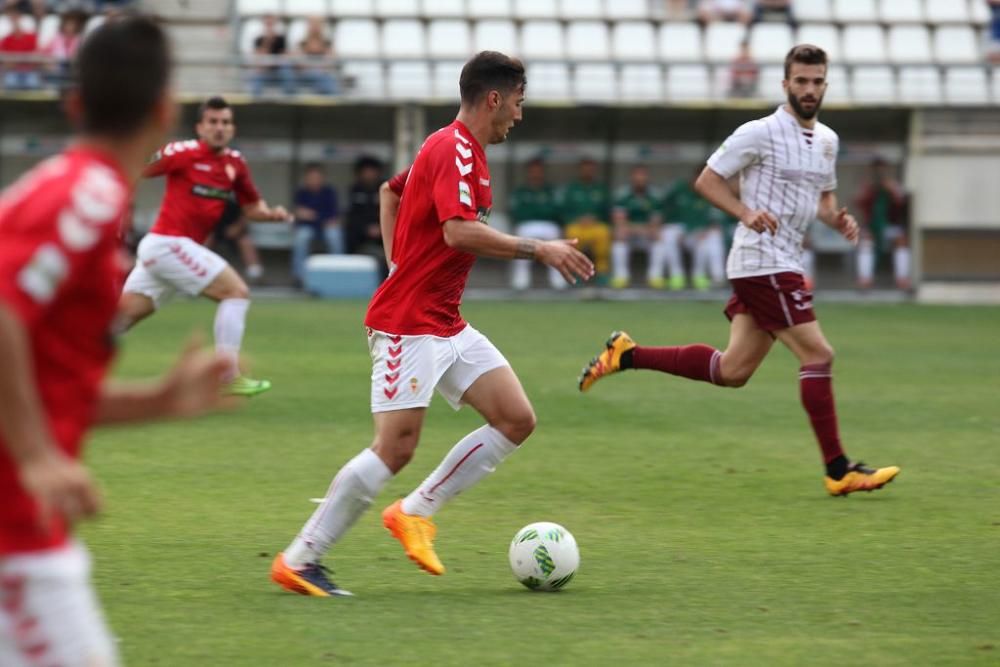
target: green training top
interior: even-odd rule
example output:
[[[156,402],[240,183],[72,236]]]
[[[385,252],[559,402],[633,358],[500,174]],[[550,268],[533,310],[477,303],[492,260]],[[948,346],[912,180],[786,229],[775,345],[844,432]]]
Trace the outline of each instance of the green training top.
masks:
[[[544,184],[539,189],[524,185],[517,187],[510,196],[510,216],[514,223],[522,223],[528,221],[544,221],[559,222],[561,212],[554,187],[548,184]]]
[[[564,188],[560,198],[561,218],[566,224],[571,224],[579,218],[590,215],[599,221],[607,223],[609,221],[610,195],[607,187],[600,183],[585,184],[575,180]]]
[[[625,212],[627,219],[630,223],[643,224],[650,222],[655,217],[661,217],[662,209],[660,205],[660,194],[650,187],[642,192],[636,192],[630,186],[620,191],[615,201],[615,208]]]

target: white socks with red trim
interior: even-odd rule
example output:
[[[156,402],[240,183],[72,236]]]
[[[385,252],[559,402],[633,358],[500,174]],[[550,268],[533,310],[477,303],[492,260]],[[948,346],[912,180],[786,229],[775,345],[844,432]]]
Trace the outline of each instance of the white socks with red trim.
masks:
[[[214,324],[215,343],[217,352],[226,356],[231,361],[231,368],[225,379],[231,380],[240,374],[239,365],[239,355],[245,328],[245,319],[250,303],[248,299],[229,298],[221,300],[218,306]]]
[[[407,514],[428,517],[433,515],[449,500],[462,491],[470,487],[494,470],[499,463],[516,449],[517,445],[509,440],[499,431],[492,426],[486,425],[467,435],[453,447],[435,471],[424,480],[421,485],[402,501],[402,511]]]
[[[371,449],[367,448],[343,466],[331,483],[323,502],[314,512],[300,533],[284,553],[285,562],[291,567],[298,569],[309,563],[316,562],[340,539],[367,509],[384,486],[394,476],[386,465]]]

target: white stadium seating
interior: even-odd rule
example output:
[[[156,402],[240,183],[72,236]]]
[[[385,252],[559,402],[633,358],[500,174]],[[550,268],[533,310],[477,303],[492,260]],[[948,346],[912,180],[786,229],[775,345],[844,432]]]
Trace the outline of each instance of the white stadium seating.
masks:
[[[706,100],[711,98],[711,85],[708,66],[703,65],[675,65],[670,67],[667,75],[665,97],[667,101],[683,101]]]
[[[474,28],[473,35],[474,50],[477,52],[485,50],[492,50],[507,53],[519,53],[516,27],[512,21],[497,19],[477,21]]]
[[[529,83],[528,93],[532,100],[567,100],[570,96],[570,89],[569,85],[570,79],[568,66],[563,63],[539,63],[528,65],[527,76]]]
[[[846,66],[834,64],[828,68],[827,75],[827,90],[824,97],[824,103],[837,104],[842,104],[850,101],[850,86]]]
[[[291,16],[309,16],[314,15],[325,16],[330,13],[330,7],[327,0],[284,0],[284,9],[285,13]]]
[[[389,97],[397,99],[424,99],[431,87],[430,65],[424,61],[403,61],[399,62],[391,62],[388,67],[387,89]]]
[[[833,0],[833,17],[835,21],[843,22],[847,23],[852,22],[873,22],[878,20],[878,13],[876,0]]]
[[[612,56],[619,61],[653,61],[657,60],[656,47],[656,37],[652,23],[641,21],[623,21],[615,24],[612,30]]]
[[[247,16],[250,15],[275,14],[280,14],[283,9],[281,0],[237,0],[237,12],[241,15]]]
[[[330,0],[330,12],[333,17],[338,18],[351,18],[355,17],[370,18],[374,16],[375,9],[374,0]]]
[[[433,75],[433,95],[438,98],[445,100],[454,100],[458,99],[460,94],[459,87],[459,80],[464,61],[445,61],[435,63]]]
[[[631,64],[622,65],[619,84],[619,91],[622,99],[627,102],[660,102],[663,98],[664,75],[660,66],[653,64]]]
[[[813,44],[823,49],[831,61],[836,62],[841,61],[841,40],[840,33],[835,26],[828,24],[806,24],[799,28],[797,42]]]
[[[918,67],[904,67],[900,69],[899,84],[899,101],[908,104],[923,104],[936,105],[942,102],[941,75],[938,68],[930,66],[920,66]]]
[[[832,14],[830,4],[830,0],[795,0],[794,7],[795,16],[799,21],[810,22],[826,22],[832,20]]]
[[[888,58],[892,63],[901,64],[914,64],[926,62],[931,49],[930,33],[924,25],[894,25],[889,28],[888,37]]]
[[[989,103],[989,89],[986,71],[983,67],[949,67],[945,73],[945,99],[949,104],[962,105],[982,105]]]
[[[415,17],[420,14],[420,5],[419,0],[375,0],[375,12],[378,17],[395,17],[406,18]]]
[[[923,3],[922,0],[893,0],[889,2],[881,2],[879,8],[879,17],[882,22],[891,25],[902,23],[916,23],[924,21]]]
[[[786,55],[793,45],[792,27],[784,23],[759,23],[751,30],[749,42],[750,52],[756,60],[763,62],[783,62]]]
[[[422,0],[422,13],[429,18],[445,18],[449,17],[464,18],[466,14],[466,9],[464,0]]]
[[[476,19],[497,18],[508,18],[512,16],[512,0],[467,0],[467,11],[469,16]]]
[[[649,19],[649,12],[650,2],[647,0],[606,0],[606,13],[608,17],[614,20],[643,19]]]
[[[604,4],[603,0],[560,0],[558,12],[559,17],[565,20],[600,19],[604,19]]]
[[[577,64],[574,74],[574,96],[577,101],[584,102],[613,102],[618,99],[616,74],[614,66],[608,63]]]
[[[843,58],[845,62],[868,64],[886,62],[886,56],[883,29],[878,25],[870,24],[850,25],[843,30],[842,40]]]
[[[569,24],[566,33],[566,49],[567,57],[573,61],[586,60],[596,60],[607,61],[610,57],[610,42],[606,23],[595,21],[576,21]]]
[[[450,57],[466,59],[472,55],[472,45],[468,21],[454,19],[442,19],[431,21],[428,28],[428,50],[431,58],[445,58]]]
[[[381,63],[368,61],[360,62],[347,60],[342,63],[342,70],[345,75],[353,80],[354,84],[349,93],[351,97],[376,100],[384,98],[385,92],[383,67]]]
[[[884,103],[893,101],[896,97],[895,84],[892,69],[886,66],[860,66],[854,69],[852,85],[852,98],[855,102],[864,103]]]
[[[967,2],[963,0],[925,0],[926,4],[926,12],[927,20],[932,23],[968,23],[972,20]],[[986,5],[986,0],[972,0],[973,4]]]
[[[382,28],[382,53],[391,58],[423,58],[426,54],[426,49],[424,29],[423,23],[415,19],[392,19],[384,22]]]
[[[693,63],[701,61],[704,56],[701,34],[696,24],[690,23],[663,23],[660,28],[658,36],[658,41],[660,57],[666,62],[688,62]]]
[[[556,59],[565,57],[565,51],[563,41],[563,29],[561,23],[554,21],[537,21],[528,23],[521,29],[521,54],[528,59]]]
[[[349,58],[357,58],[376,57],[380,55],[380,43],[377,23],[369,19],[345,19],[337,22],[334,32],[334,42],[337,54],[342,57]]]
[[[557,0],[514,0],[514,12],[515,18],[522,19],[541,19],[556,18],[559,16]]]
[[[936,29],[934,35],[934,54],[939,62],[947,64],[972,64],[981,62],[981,57],[974,30],[969,26],[941,26]]]
[[[729,62],[737,55],[740,43],[745,36],[746,30],[744,26],[738,23],[722,22],[713,22],[705,29],[705,58],[710,62]]]

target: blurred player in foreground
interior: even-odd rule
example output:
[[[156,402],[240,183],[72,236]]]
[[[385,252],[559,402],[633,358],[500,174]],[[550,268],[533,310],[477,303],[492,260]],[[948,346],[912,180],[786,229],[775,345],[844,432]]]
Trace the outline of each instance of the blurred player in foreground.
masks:
[[[199,139],[173,142],[163,147],[143,172],[146,177],[166,176],[167,184],[158,219],[138,246],[136,266],[127,278],[121,299],[118,329],[123,332],[152,314],[178,291],[192,296],[201,295],[218,302],[214,327],[216,350],[231,360],[227,375],[227,391],[233,394],[251,396],[267,391],[271,385],[269,381],[252,379],[241,374],[238,361],[249,303],[249,288],[240,276],[222,257],[202,245],[222,218],[228,202],[237,201],[245,218],[260,221],[291,221],[288,212],[281,206],[270,207],[260,196],[253,182],[247,165],[239,151],[228,147],[236,134],[232,109],[222,97],[211,97],[200,106],[195,129]]]
[[[833,349],[823,335],[813,310],[812,294],[804,284],[801,257],[803,238],[810,222],[817,218],[856,244],[859,232],[855,218],[837,205],[835,164],[839,140],[835,132],[816,120],[826,88],[827,56],[821,48],[805,44],[794,47],[786,56],[784,90],[789,100],[772,115],[741,125],[710,158],[696,184],[697,191],[718,208],[740,220],[728,259],[727,273],[735,292],[724,310],[731,323],[729,344],[724,352],[702,344],[674,347],[640,347],[625,332],[613,332],[604,351],[585,368],[578,385],[585,392],[601,377],[626,369],[649,369],[729,387],[743,387],[779,339],[801,362],[799,377],[801,399],[818,440],[826,468],[825,487],[834,496],[881,488],[899,473],[897,466],[875,469],[848,460],[841,446],[832,387]],[[742,202],[726,181],[739,173]]]
[[[387,482],[409,462],[418,443],[424,417],[436,387],[454,409],[469,403],[488,423],[464,437],[414,492],[384,510],[383,523],[402,544],[407,555],[426,571],[437,576],[446,570],[432,547],[436,528],[430,517],[456,495],[479,481],[517,448],[535,429],[535,413],[517,377],[497,347],[460,317],[459,304],[476,255],[504,259],[534,259],[557,269],[568,282],[593,277],[593,264],[567,240],[541,241],[502,234],[487,225],[493,198],[484,147],[503,142],[511,128],[521,120],[526,81],[523,63],[496,52],[481,52],[465,64],[460,77],[461,105],[456,121],[427,137],[408,172],[393,178],[394,194],[385,189],[381,217],[387,256],[391,258],[391,273],[371,299],[365,322],[372,359],[371,409],[374,415],[375,441],[340,469],[321,504],[286,551],[275,558],[270,576],[282,587],[301,594],[322,596],[347,594],[328,579],[320,560],[369,506]]]
[[[165,32],[149,19],[135,18],[105,23],[84,41],[76,63],[77,87],[68,98],[69,111],[80,132],[73,146],[27,173],[0,197],[0,405],[0,664],[4,667],[105,667],[118,664],[114,641],[106,627],[89,580],[89,555],[70,533],[71,523],[99,511],[98,489],[78,459],[86,433],[93,423],[117,423],[190,416],[222,406],[221,387],[228,360],[190,347],[162,380],[143,384],[121,384],[102,381],[115,350],[111,333],[123,272],[119,267],[118,226],[130,203],[132,189],[150,152],[161,142],[175,121],[176,111],[169,90],[169,50]]]

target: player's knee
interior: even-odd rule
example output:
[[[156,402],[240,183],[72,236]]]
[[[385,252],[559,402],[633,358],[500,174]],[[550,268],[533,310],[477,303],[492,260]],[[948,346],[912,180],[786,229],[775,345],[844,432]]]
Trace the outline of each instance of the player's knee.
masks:
[[[371,447],[393,473],[397,473],[409,463],[413,458],[419,437],[417,429],[402,429],[387,437],[378,437]]]
[[[248,299],[251,294],[247,285],[241,281],[240,283],[234,285],[227,290],[225,296],[222,298],[231,299]]]
[[[536,427],[537,423],[537,419],[533,410],[530,406],[505,417],[500,424],[494,425],[502,434],[512,442],[518,445],[524,441],[532,434]]]
[[[739,388],[745,386],[749,381],[753,374],[753,369],[740,369],[729,375],[723,375],[723,383],[726,387],[735,388]]]

